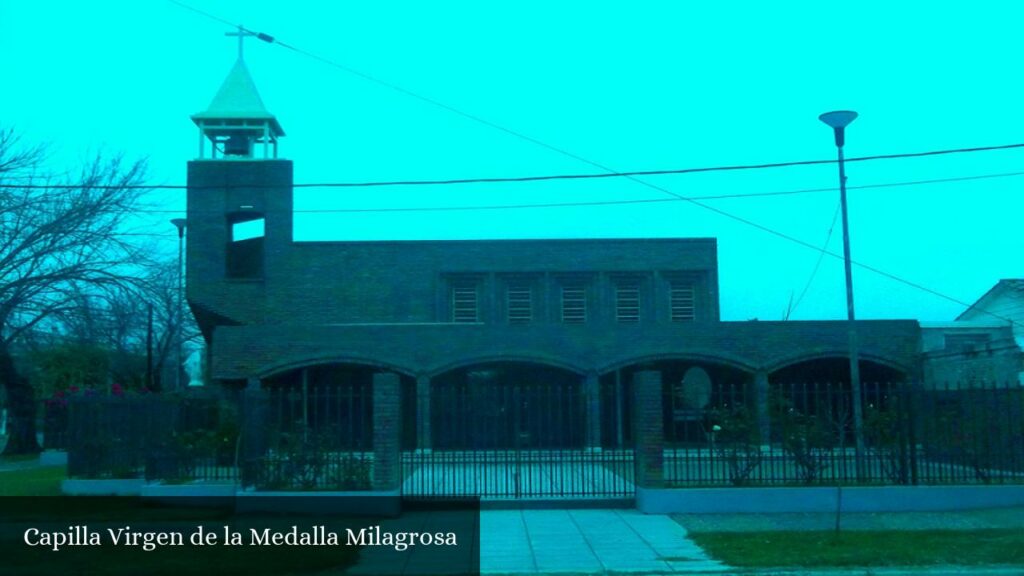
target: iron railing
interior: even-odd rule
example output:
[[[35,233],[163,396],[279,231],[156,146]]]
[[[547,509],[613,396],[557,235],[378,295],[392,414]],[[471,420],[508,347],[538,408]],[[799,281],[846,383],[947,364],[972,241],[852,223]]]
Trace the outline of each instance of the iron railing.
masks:
[[[707,403],[695,407],[678,391],[667,387],[664,395],[666,442],[664,472],[667,486],[828,485],[1010,483],[1024,483],[1024,389],[1015,383],[1003,385],[945,386],[925,390],[900,383],[865,383],[862,388],[862,421],[859,434],[853,421],[852,396],[848,385],[811,383],[771,385],[764,403],[757,403],[752,385],[714,386],[701,399]]]
[[[632,455],[628,450],[603,450],[599,444],[599,436],[588,430],[587,395],[582,383],[570,381],[511,383],[488,382],[476,381],[439,381],[431,384],[429,410],[424,410],[424,419],[419,423],[418,438],[426,433],[425,424],[429,422],[429,445],[402,453],[403,495],[408,498],[429,498],[477,496],[487,498],[596,498],[613,499],[630,498],[634,495]]]
[[[1024,483],[1024,388],[1016,383],[957,385],[924,388],[902,383],[863,383],[862,422],[859,432],[852,419],[852,394],[846,384],[774,383],[759,391],[751,384],[711,385],[705,390],[683,390],[666,384],[663,396],[663,480],[668,487]],[[268,386],[258,396],[259,411],[222,398],[161,395],[71,398],[67,405],[66,428],[52,432],[53,439],[62,434],[69,453],[68,472],[72,478],[144,478],[167,481],[236,481],[254,489],[361,490],[371,487],[374,459],[372,385],[368,383]],[[572,497],[629,498],[635,491],[630,385],[623,383],[598,388],[599,421],[594,419],[595,398],[584,383],[569,377],[520,383],[492,382],[480,375],[465,379],[432,381],[427,399],[403,394],[405,420],[402,441],[403,494],[410,497],[473,496],[523,498]]]

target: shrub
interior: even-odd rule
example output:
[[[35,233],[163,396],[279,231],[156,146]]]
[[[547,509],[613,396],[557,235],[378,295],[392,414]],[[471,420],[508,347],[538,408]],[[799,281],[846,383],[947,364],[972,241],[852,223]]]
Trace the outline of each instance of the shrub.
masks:
[[[731,483],[738,486],[746,484],[753,473],[763,460],[760,444],[760,436],[755,416],[742,405],[725,405],[707,410],[705,415],[706,431],[712,450],[726,463],[728,476]]]

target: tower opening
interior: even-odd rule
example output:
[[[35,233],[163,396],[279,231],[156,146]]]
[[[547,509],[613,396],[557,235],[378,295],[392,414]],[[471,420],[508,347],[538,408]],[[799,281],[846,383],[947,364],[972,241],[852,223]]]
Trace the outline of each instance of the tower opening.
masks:
[[[228,225],[230,229],[230,238],[226,252],[226,272],[228,278],[249,279],[263,278],[264,265],[265,218],[263,214],[247,212],[230,214],[228,218]]]

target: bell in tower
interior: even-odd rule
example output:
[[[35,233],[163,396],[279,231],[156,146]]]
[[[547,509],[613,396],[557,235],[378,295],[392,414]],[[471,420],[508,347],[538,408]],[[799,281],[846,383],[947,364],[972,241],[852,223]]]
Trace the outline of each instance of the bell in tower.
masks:
[[[228,134],[226,140],[223,145],[223,152],[225,156],[252,157],[252,152],[253,140],[245,131],[237,130]]]
[[[244,35],[251,35],[240,28],[239,33],[239,57],[207,109],[191,117],[199,129],[199,159],[230,159],[249,160],[278,158],[277,141],[284,133],[277,119],[265,107],[242,57],[241,44]],[[207,155],[207,141],[211,147]]]

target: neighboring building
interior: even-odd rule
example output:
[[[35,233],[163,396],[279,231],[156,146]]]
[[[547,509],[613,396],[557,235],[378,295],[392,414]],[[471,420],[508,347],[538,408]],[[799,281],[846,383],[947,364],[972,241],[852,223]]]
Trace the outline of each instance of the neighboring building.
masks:
[[[969,387],[995,383],[1000,384],[1015,383],[1019,381],[1022,368],[1022,353],[1009,323],[990,320],[958,321],[952,322],[934,322],[922,323],[922,350],[923,382],[926,387],[940,389]]]
[[[978,385],[985,383],[1024,383],[1024,279],[1003,279],[961,314],[954,322],[922,324],[922,359],[924,382],[929,387],[950,387]]]
[[[1002,279],[957,318],[957,322],[964,321],[999,322],[1012,328],[1013,335],[1019,343],[1024,344],[1024,279]]]

